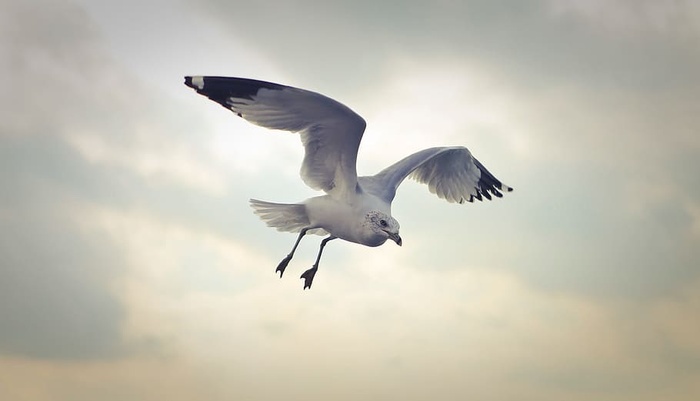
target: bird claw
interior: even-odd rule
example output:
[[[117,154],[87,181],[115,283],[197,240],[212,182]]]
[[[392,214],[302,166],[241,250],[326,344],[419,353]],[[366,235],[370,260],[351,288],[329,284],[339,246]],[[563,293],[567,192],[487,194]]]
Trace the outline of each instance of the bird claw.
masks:
[[[291,255],[287,255],[279,264],[276,269],[275,273],[279,272],[280,274],[280,278],[281,278],[287,266],[291,259]]]
[[[317,271],[317,267],[311,267],[313,268],[309,269],[302,274],[300,278],[303,278],[305,281],[304,286],[304,290],[308,288],[310,289],[312,284],[313,279]]]

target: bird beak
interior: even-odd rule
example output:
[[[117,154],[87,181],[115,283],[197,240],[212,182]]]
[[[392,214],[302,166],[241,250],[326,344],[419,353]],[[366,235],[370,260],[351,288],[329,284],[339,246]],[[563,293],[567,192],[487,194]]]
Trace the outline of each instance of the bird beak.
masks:
[[[391,233],[389,234],[389,238],[393,240],[398,246],[402,246],[402,240],[398,233],[395,234]]]

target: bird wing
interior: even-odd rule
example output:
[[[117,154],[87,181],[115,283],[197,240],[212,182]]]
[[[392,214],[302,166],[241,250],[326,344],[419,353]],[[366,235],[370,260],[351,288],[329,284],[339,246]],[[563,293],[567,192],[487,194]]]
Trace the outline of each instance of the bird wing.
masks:
[[[465,147],[436,147],[422,150],[411,155],[386,168],[374,176],[366,177],[360,177],[360,184],[362,188],[389,203],[393,200],[398,187],[408,175],[421,183],[427,184],[430,192],[447,201],[460,203],[471,202],[475,199],[480,201],[484,198],[491,200],[492,196],[503,197],[501,191],[511,192],[512,188],[504,184],[493,176]]]
[[[332,196],[341,197],[346,194],[354,194],[357,188],[356,158],[359,146],[366,124],[363,118],[341,103],[317,93],[283,85],[262,81],[240,78],[205,76],[187,76],[184,81],[186,85],[252,123],[266,128],[300,133],[302,143],[305,148],[305,154],[300,173],[302,179],[311,188],[324,191]]]

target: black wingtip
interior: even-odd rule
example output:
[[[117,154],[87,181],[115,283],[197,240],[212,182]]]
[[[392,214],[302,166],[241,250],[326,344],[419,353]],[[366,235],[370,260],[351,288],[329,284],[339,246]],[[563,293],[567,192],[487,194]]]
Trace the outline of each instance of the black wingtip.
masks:
[[[196,90],[196,91],[201,94],[204,89],[205,79],[207,79],[210,77],[198,76],[185,76],[185,82],[184,80],[185,85]]]

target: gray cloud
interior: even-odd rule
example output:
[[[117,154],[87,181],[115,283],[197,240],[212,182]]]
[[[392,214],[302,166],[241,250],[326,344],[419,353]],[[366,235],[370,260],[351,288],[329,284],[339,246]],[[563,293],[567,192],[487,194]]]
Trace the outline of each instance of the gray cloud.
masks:
[[[700,188],[688,172],[697,169],[700,143],[691,127],[700,125],[696,94],[700,88],[700,58],[694,48],[697,37],[695,9],[688,3],[665,3],[664,22],[649,3],[627,2],[613,8],[590,13],[549,2],[337,2],[293,1],[272,9],[254,2],[224,2],[212,0],[191,7],[237,37],[253,44],[292,75],[315,86],[345,92],[369,92],[380,81],[401,71],[393,71],[395,57],[419,61],[447,58],[455,62],[476,63],[508,83],[501,86],[524,102],[523,107],[539,114],[527,131],[542,160],[518,160],[528,166],[513,177],[503,178],[518,189],[509,200],[516,206],[463,211],[465,224],[436,226],[435,221],[454,221],[455,208],[437,208],[418,215],[412,212],[430,200],[428,196],[399,198],[394,214],[407,216],[416,228],[413,239],[425,245],[425,249],[441,249],[446,256],[436,261],[433,253],[414,257],[420,266],[433,268],[490,265],[516,271],[536,286],[553,291],[572,291],[607,297],[654,297],[669,293],[696,274],[694,267],[700,256],[693,245],[693,219],[686,204],[700,202]],[[662,203],[650,202],[640,216],[631,216],[631,199],[657,196],[631,189],[639,187],[667,187],[673,195]],[[503,259],[496,256],[497,244],[483,250],[483,239],[491,237],[502,246]],[[465,261],[456,257],[472,244]]]
[[[0,238],[0,319],[4,323],[0,339],[0,353],[38,358],[97,358],[114,356],[123,352],[120,332],[125,310],[114,294],[112,285],[124,268],[121,247],[77,226],[69,207],[81,196],[72,191],[80,187],[84,194],[95,191],[102,185],[58,137],[67,127],[84,118],[84,106],[90,102],[80,90],[78,77],[87,77],[100,62],[100,54],[95,51],[94,32],[79,8],[47,2],[14,4],[3,12],[3,33],[0,45],[3,60],[2,73],[8,78],[6,88],[0,96],[0,127],[3,143],[0,160],[3,194],[0,198],[0,217],[4,225]]]
[[[434,270],[479,268],[489,266],[514,272],[535,287],[548,292],[563,292],[603,298],[645,299],[672,295],[678,286],[697,276],[696,266],[700,253],[693,244],[692,229],[693,220],[684,206],[682,199],[673,198],[649,208],[642,216],[627,214],[626,207],[617,196],[621,188],[614,180],[597,182],[604,171],[593,170],[586,174],[571,170],[557,170],[558,174],[568,174],[571,180],[553,187],[547,185],[552,172],[533,168],[524,177],[524,183],[532,183],[532,187],[521,187],[509,198],[500,202],[518,202],[518,207],[479,204],[468,209],[458,206],[428,208],[424,205],[435,202],[431,194],[423,194],[421,187],[406,188],[393,211],[395,216],[409,221],[403,229],[407,244],[419,243],[422,252],[416,252],[411,260],[416,268]],[[595,187],[599,192],[582,195],[589,187]],[[456,224],[436,224],[444,221],[451,221]]]
[[[375,3],[290,2],[275,8],[251,2],[193,4],[190,10],[115,16],[106,30],[125,42],[112,48],[80,7],[49,1],[0,5],[0,73],[13,78],[0,96],[0,293],[0,356],[0,371],[10,384],[7,398],[94,399],[97,394],[145,399],[184,399],[207,393],[209,399],[295,397],[313,399],[331,396],[389,398],[397,393],[410,400],[429,397],[499,399],[688,398],[697,384],[697,324],[689,318],[697,308],[698,215],[697,149],[693,70],[697,63],[685,44],[687,29],[663,31],[638,27],[631,37],[613,35],[572,11],[546,14],[544,9],[490,2]],[[389,75],[418,79],[433,71],[457,73],[463,65],[489,71],[484,91],[503,90],[505,123],[449,137],[470,146],[485,164],[517,190],[499,202],[466,206],[446,205],[415,183],[402,187],[394,212],[403,224],[405,246],[370,249],[338,243],[327,251],[323,286],[302,294],[291,276],[274,281],[274,262],[288,251],[295,236],[269,231],[245,206],[249,196],[282,201],[301,199],[309,192],[295,175],[280,171],[277,159],[251,174],[233,172],[212,156],[211,110],[233,119],[182,86],[181,76],[216,58],[222,74],[265,67],[221,61],[219,52],[238,50],[201,44],[206,33],[189,31],[211,23],[231,32],[220,43],[244,41],[291,78],[345,101],[345,94],[360,100],[392,87],[383,82]],[[501,131],[522,125],[528,151],[515,152]],[[307,241],[290,270],[298,275],[314,257],[318,242]],[[396,58],[416,60],[428,67],[405,74]],[[110,16],[110,3],[88,2]],[[143,347],[167,350],[153,358]],[[276,386],[268,386],[270,377],[281,377]],[[122,56],[134,63],[127,71]]]
[[[125,308],[118,295],[118,284],[127,267],[123,246],[105,233],[92,231],[81,224],[80,209],[86,205],[101,204],[123,209],[144,203],[167,204],[162,192],[131,171],[88,162],[67,140],[70,135],[80,133],[109,139],[109,144],[127,148],[138,143],[138,125],[144,122],[145,106],[153,103],[137,84],[123,85],[127,77],[109,58],[87,14],[74,4],[49,2],[3,4],[0,43],[0,72],[7,78],[5,88],[0,94],[0,182],[3,189],[0,199],[0,219],[3,229],[0,235],[0,354],[37,358],[82,359],[114,357],[128,352],[136,344],[127,344],[122,337]],[[185,200],[172,210],[163,211],[177,215],[190,204]]]
[[[488,60],[489,67],[518,78],[515,83],[531,88],[556,86],[573,81],[605,87],[614,86],[637,90],[641,88],[650,90],[671,85],[682,90],[688,82],[686,77],[697,77],[698,57],[690,50],[694,46],[692,38],[673,33],[689,31],[695,20],[679,18],[676,31],[664,32],[643,29],[628,37],[610,39],[594,21],[578,18],[575,13],[557,13],[551,1],[523,2],[493,2],[478,0],[455,2],[318,2],[311,0],[290,1],[272,8],[253,2],[230,2],[211,0],[192,4],[192,11],[206,15],[214,23],[226,27],[236,36],[256,44],[265,51],[266,56],[285,66],[293,74],[316,83],[321,87],[354,87],[369,79],[368,85],[392,73],[390,61],[397,54],[423,60],[443,55],[457,56],[469,60]],[[681,17],[694,12],[690,5],[678,2],[668,11],[672,16]],[[635,18],[639,14],[633,1],[618,8]],[[641,20],[639,24],[651,24],[651,20]]]
[[[235,12],[225,3],[211,2],[200,7],[212,19],[265,49],[266,55],[283,63],[298,77],[319,73],[320,84],[340,88],[382,78],[389,61],[382,49],[422,57],[450,52],[484,60],[502,70],[499,75],[527,88],[555,87],[563,82],[589,83],[630,96],[659,92],[674,103],[659,107],[655,116],[651,96],[620,111],[628,119],[638,107],[646,111],[620,127],[639,130],[628,138],[651,138],[665,126],[659,119],[671,115],[685,125],[692,123],[692,114],[679,112],[677,105],[693,108],[680,83],[693,72],[686,62],[693,58],[677,45],[668,49],[663,45],[674,38],[646,32],[652,46],[636,48],[639,38],[604,43],[572,16],[550,17],[541,9],[508,10],[490,3],[443,4],[400,7],[389,4],[325,4],[312,14],[295,13],[295,20],[285,18],[290,11],[312,7],[311,3],[288,4],[272,10],[253,3],[236,4]],[[245,208],[240,213],[227,213],[233,203],[245,207],[245,199],[261,192],[283,192],[264,187],[273,184],[238,176],[236,186],[215,197],[179,184],[152,181],[119,165],[89,163],[63,139],[75,132],[86,132],[127,153],[145,146],[155,149],[166,137],[189,146],[196,158],[205,154],[196,144],[207,131],[167,111],[180,105],[157,105],[160,99],[111,60],[86,14],[77,7],[52,5],[53,18],[20,5],[15,22],[2,26],[7,33],[2,48],[10,61],[6,75],[13,76],[11,91],[2,92],[2,131],[16,137],[6,149],[5,168],[29,179],[15,182],[16,194],[29,194],[55,185],[81,200],[121,209],[144,208],[158,218],[223,235],[258,249],[286,251],[290,240],[287,236],[264,234],[270,244],[250,239],[267,231]],[[620,147],[620,142],[591,156],[597,161],[614,154],[625,156],[581,175],[577,165],[553,167],[543,162],[517,177],[518,190],[509,202],[519,202],[515,209],[478,205],[462,212],[470,233],[485,233],[469,252],[468,263],[453,257],[465,248],[460,242],[443,240],[465,237],[460,225],[440,227],[442,237],[432,235],[436,221],[454,220],[454,208],[438,207],[422,216],[412,212],[425,201],[440,202],[432,198],[415,201],[411,196],[399,198],[397,206],[417,229],[407,240],[427,244],[424,249],[441,249],[446,256],[436,267],[463,267],[487,265],[514,270],[542,288],[611,296],[654,296],[665,293],[691,276],[697,253],[688,250],[689,217],[679,201],[657,205],[642,219],[628,219],[617,215],[624,206],[602,194],[614,194],[642,157]],[[586,105],[590,116],[581,118],[578,126],[569,124],[570,116],[544,127],[540,140],[562,148],[590,135],[585,118],[614,117],[614,113],[605,114],[606,102],[597,110],[592,88],[565,112],[575,116],[575,105]],[[660,145],[660,149],[673,149],[661,162],[676,165],[662,178],[686,187],[689,199],[698,199],[698,190],[685,171],[694,161],[692,152],[679,161],[675,144],[686,134],[669,136],[677,141]],[[61,212],[39,198],[31,207],[5,199],[7,211],[13,208],[29,216],[43,210],[47,222],[60,221]],[[119,245],[85,243],[85,257],[74,263],[86,266],[98,262],[89,257],[91,246],[105,246],[105,253],[119,255]],[[107,288],[115,275],[94,276],[94,286]],[[677,64],[667,84],[660,79],[667,63]],[[553,36],[564,22],[576,26],[564,36]],[[642,50],[664,56],[645,64]],[[493,258],[498,244],[513,257]],[[120,320],[117,300],[106,315]],[[641,143],[629,143],[634,152],[652,149]],[[39,236],[36,243],[47,245],[46,254],[53,252],[47,238]],[[483,237],[495,237],[493,248],[483,248]],[[425,253],[423,266],[434,265],[434,255]],[[284,179],[285,192],[302,184]],[[311,55],[326,55],[309,70]],[[137,133],[142,125],[150,126],[147,139]],[[619,162],[623,171],[611,175],[609,168]],[[80,241],[85,234],[75,230],[68,237]],[[652,162],[639,171],[654,170]],[[261,18],[267,22],[265,30],[259,28]],[[334,41],[346,42],[347,46],[335,46]],[[338,36],[321,34],[337,30]],[[562,131],[562,139],[551,136]],[[593,133],[601,138],[609,132]],[[4,180],[15,180],[8,172]]]
[[[75,199],[72,188],[85,183],[85,174],[73,174],[82,170],[72,154],[55,142],[51,148],[34,142],[17,144],[6,140],[0,154],[2,170],[0,177],[3,188],[0,206],[3,229],[0,233],[0,320],[4,329],[0,332],[0,354],[28,356],[35,358],[60,358],[75,359],[112,357],[124,351],[120,336],[124,309],[114,293],[114,281],[124,270],[123,249],[97,233],[86,231],[78,226],[70,208]]]
[[[143,345],[121,337],[127,312],[119,289],[120,281],[136,261],[126,259],[123,241],[111,233],[103,232],[81,220],[81,208],[96,206],[122,212],[146,210],[154,218],[235,239],[256,247],[268,246],[252,239],[268,229],[246,208],[248,196],[273,184],[237,176],[237,186],[226,186],[215,195],[180,180],[180,172],[203,166],[205,175],[214,172],[226,175],[225,168],[210,160],[202,144],[210,139],[196,120],[186,118],[181,103],[162,104],[163,95],[121,68],[106,49],[98,30],[83,9],[72,3],[37,3],[3,4],[0,73],[9,78],[7,90],[0,92],[0,185],[0,219],[4,229],[0,237],[0,318],[3,328],[0,338],[0,354],[55,359],[84,359],[122,356]],[[100,144],[96,153],[106,152],[106,160],[91,161],[90,147],[83,153],[75,143],[76,136]],[[281,256],[288,248],[283,236],[274,236],[270,244],[279,246]],[[139,160],[148,165],[166,164],[150,173],[137,170]],[[200,164],[172,172],[167,170],[191,161]],[[241,213],[227,213],[233,203],[240,205]],[[179,76],[172,84],[185,88]]]

